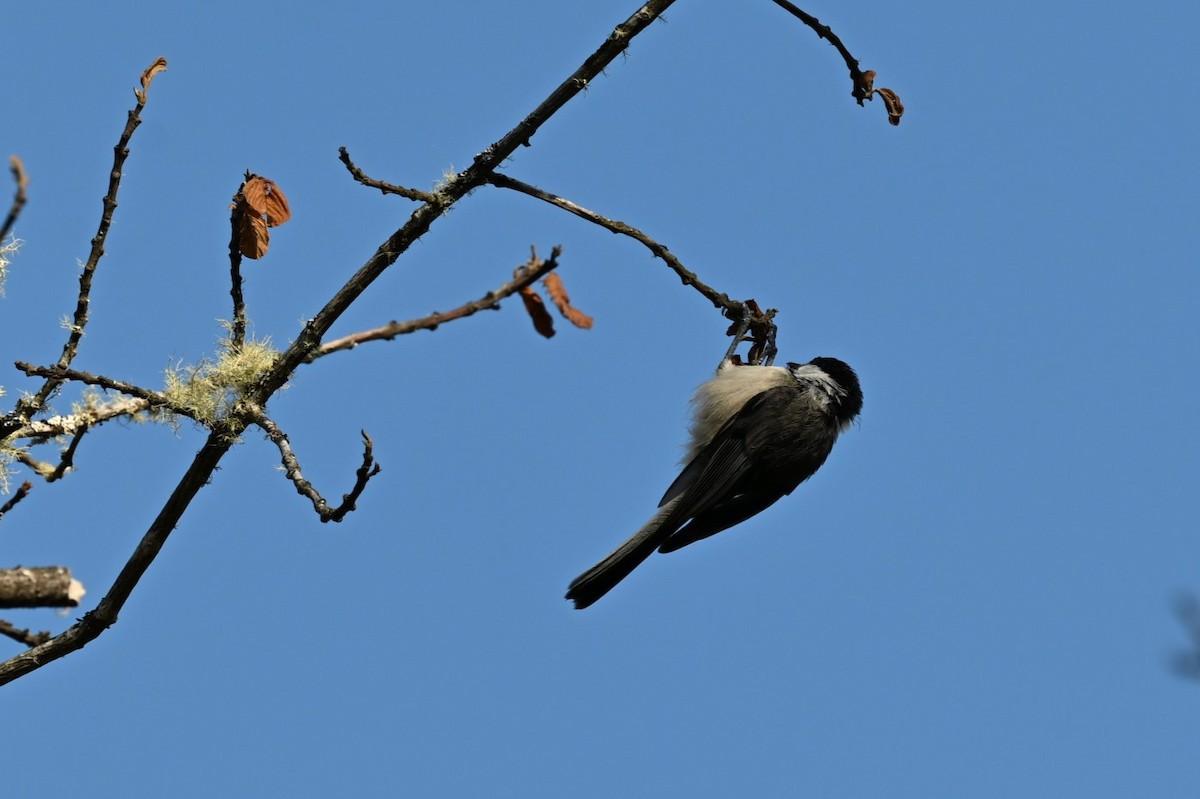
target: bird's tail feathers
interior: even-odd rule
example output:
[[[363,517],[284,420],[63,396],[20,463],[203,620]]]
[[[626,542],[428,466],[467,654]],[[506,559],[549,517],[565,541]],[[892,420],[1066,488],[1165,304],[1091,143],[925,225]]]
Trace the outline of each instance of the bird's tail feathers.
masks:
[[[656,550],[678,525],[678,521],[673,519],[673,512],[682,498],[677,497],[660,507],[658,512],[644,526],[609,555],[575,579],[569,586],[566,598],[574,602],[576,610],[586,608],[598,600],[614,587]]]

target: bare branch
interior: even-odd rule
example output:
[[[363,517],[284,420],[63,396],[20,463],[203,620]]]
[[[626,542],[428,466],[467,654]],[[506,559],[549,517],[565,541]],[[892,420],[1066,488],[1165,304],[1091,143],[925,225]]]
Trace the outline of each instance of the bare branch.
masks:
[[[18,360],[14,365],[29,376],[41,376],[58,382],[75,381],[126,394],[144,400],[151,406],[164,406],[176,410],[173,404],[160,393],[131,384],[82,371],[59,366],[45,367],[37,366]],[[176,412],[187,414],[183,409]]]
[[[10,157],[10,167],[16,186],[14,198],[8,214],[0,228],[0,245],[4,242],[11,233],[17,219],[27,200],[26,192],[28,184],[28,179],[23,167],[21,159],[14,155]]]
[[[823,24],[815,17],[807,13],[787,0],[772,0],[778,5],[786,10],[816,32],[818,37],[826,40],[837,49],[843,58],[849,71],[852,82],[852,95],[861,107],[865,100],[873,100],[876,93],[883,98],[888,115],[888,122],[894,126],[899,125],[904,111],[904,107],[896,92],[888,88],[874,89],[874,80],[877,74],[872,70],[860,70],[859,63],[829,26]]]
[[[74,434],[69,444],[63,453],[59,463],[46,478],[46,482],[53,482],[62,478],[73,466],[74,455],[81,441],[89,429],[85,426],[81,426]]]
[[[19,629],[7,621],[0,620],[0,634],[31,647],[44,643],[52,637],[50,632],[46,631],[35,633],[28,629]]]
[[[363,430],[361,434],[364,442],[364,452],[362,465],[356,472],[356,482],[351,491],[343,496],[343,502],[336,508],[330,508],[327,502],[309,481],[303,477],[300,466],[286,434],[263,411],[259,410],[252,414],[253,422],[263,430],[280,451],[282,463],[287,477],[295,486],[298,493],[310,499],[316,512],[322,522],[340,522],[347,514],[355,509],[355,504],[370,479],[381,471],[381,466],[373,460],[373,441]]]
[[[76,607],[85,592],[81,583],[73,578],[69,569],[59,566],[49,567],[19,567],[11,569],[0,569],[0,608],[72,607]]]
[[[240,243],[240,232],[242,228],[241,216],[245,211],[243,204],[236,202],[236,196],[231,209],[230,225],[231,233],[229,251],[231,282],[230,294],[232,299],[233,313],[230,331],[231,347],[239,349],[244,344],[247,329],[245,303],[242,289],[243,281],[240,269],[242,258]]]
[[[476,156],[471,166],[448,180],[438,194],[438,203],[427,202],[416,209],[405,224],[391,235],[304,328],[260,383],[258,395],[253,399],[261,404],[283,385],[299,365],[309,360],[320,348],[323,337],[357,297],[429,229],[431,225],[459,200],[486,182],[488,175],[523,145],[528,146],[532,137],[548,119],[580,92],[618,56],[628,48],[632,40],[673,4],[674,0],[650,0],[627,20],[616,27],[603,44],[524,119],[500,139]]]
[[[2,518],[28,495],[32,488],[32,484],[26,480],[14,493],[13,496],[0,507],[0,518]]]
[[[680,278],[684,285],[691,286],[715,306],[734,313],[740,313],[741,303],[730,298],[727,294],[717,291],[699,279],[695,273],[687,269],[678,258],[663,245],[636,228],[619,221],[612,220],[563,198],[501,173],[493,173],[488,178],[489,183],[500,188],[511,189],[547,202],[615,233],[630,237],[646,246],[653,255],[662,259]]]
[[[826,40],[837,49],[842,56],[849,71],[853,86],[852,95],[861,107],[870,93],[870,87],[866,85],[864,78],[865,73],[860,69],[858,59],[854,58],[837,35],[833,32],[829,26],[823,24],[814,16],[810,15],[787,0],[772,0],[778,5],[786,10],[816,32],[818,37]]]
[[[393,321],[375,329],[358,332],[323,344],[310,358],[309,362],[338,351],[352,349],[365,342],[379,340],[391,340],[398,336],[422,330],[434,330],[442,324],[473,315],[482,310],[499,310],[500,301],[532,285],[559,265],[557,259],[561,252],[561,247],[554,247],[550,259],[544,261],[534,258],[536,264],[519,272],[514,279],[487,293],[480,299],[465,303],[450,311],[434,313],[428,316],[401,322]]]
[[[223,423],[216,426],[156,518],[152,523],[106,595],[94,610],[86,614],[67,630],[51,639],[0,664],[0,685],[4,685],[81,648],[96,638],[116,622],[120,611],[145,572],[153,562],[194,497],[211,478],[221,459],[233,445],[241,428]]]
[[[150,82],[157,73],[166,69],[166,61],[160,57],[142,74],[140,90],[134,90],[137,100],[134,108],[129,111],[126,125],[114,150],[114,159],[107,192],[102,201],[102,214],[96,235],[92,239],[90,253],[81,273],[76,307],[67,340],[57,365],[64,368],[70,365],[76,354],[89,318],[90,296],[94,275],[104,252],[104,245],[115,212],[124,162],[130,153],[128,145],[134,132],[141,123],[140,115],[145,105]],[[42,409],[49,398],[61,385],[62,379],[49,378],[35,395],[18,403],[17,415],[25,420]]]
[[[11,432],[11,439],[31,439],[38,442],[64,435],[75,435],[80,429],[91,428],[115,418],[132,416],[151,409],[151,403],[145,400],[133,397],[120,397],[92,408],[87,409],[65,416],[56,416],[41,420],[36,420]]]
[[[350,158],[347,147],[339,147],[339,158],[356,181],[364,185],[378,189],[385,194],[395,194],[411,200],[429,203],[438,203],[437,195],[430,193],[401,186],[374,179],[366,175]]]
[[[500,173],[492,173],[487,181],[496,187],[514,190],[542,200],[613,232],[630,237],[646,246],[654,255],[661,258],[680,278],[683,284],[694,288],[723,312],[725,316],[736,323],[727,332],[733,339],[726,357],[730,356],[744,339],[754,341],[748,357],[751,363],[772,362],[775,354],[776,327],[773,321],[775,313],[773,309],[762,311],[754,300],[738,301],[704,283],[663,245],[632,226],[605,217],[566,199]]]

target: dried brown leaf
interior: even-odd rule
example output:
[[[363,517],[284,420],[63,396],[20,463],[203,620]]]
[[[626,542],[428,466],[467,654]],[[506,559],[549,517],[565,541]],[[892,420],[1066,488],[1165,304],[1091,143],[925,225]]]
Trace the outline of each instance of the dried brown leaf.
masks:
[[[859,83],[863,96],[869,96],[873,90],[873,83],[877,73],[873,70],[866,70],[860,74]]]
[[[535,330],[544,337],[550,338],[555,335],[552,318],[546,308],[541,296],[531,287],[525,287],[519,292],[524,304],[526,311],[529,315],[534,325]]]
[[[239,237],[239,249],[244,256],[251,259],[259,259],[267,252],[269,245],[269,235],[267,222],[244,205],[238,215]]]
[[[242,193],[248,206],[257,214],[267,217],[267,224],[273,227],[287,222],[291,217],[290,209],[285,195],[273,181],[259,176],[253,176],[242,186]]]
[[[594,319],[571,305],[569,296],[561,278],[556,272],[552,272],[543,277],[543,282],[550,297],[561,314],[573,324],[581,329],[591,329],[594,323]]]
[[[898,126],[905,109],[903,104],[897,94],[892,90],[888,88],[881,88],[876,90],[876,93],[883,97],[888,114],[888,120],[893,126]]]
[[[577,327],[583,329],[591,329],[594,324],[593,318],[573,306],[569,306],[561,312],[569,321]]]
[[[561,313],[565,315],[566,309],[570,307],[570,298],[560,277],[556,272],[552,272],[543,277],[543,283],[550,298]]]
[[[160,56],[143,72],[140,79],[141,89],[134,91],[140,102],[144,104],[146,100],[146,94],[154,77],[168,68],[168,63],[166,59]]]

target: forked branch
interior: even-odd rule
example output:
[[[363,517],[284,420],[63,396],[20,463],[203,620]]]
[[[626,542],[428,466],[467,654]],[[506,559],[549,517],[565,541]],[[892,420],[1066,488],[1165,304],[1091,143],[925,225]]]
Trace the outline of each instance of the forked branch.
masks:
[[[529,268],[520,270],[514,278],[478,299],[467,302],[449,311],[432,313],[426,316],[401,322],[393,321],[374,329],[357,332],[325,343],[311,356],[310,361],[338,351],[352,349],[368,341],[391,340],[398,336],[412,333],[421,330],[434,330],[443,324],[471,316],[482,310],[499,310],[501,300],[516,294],[529,287],[557,267],[561,248],[554,248],[550,258],[544,261],[535,257]]]
[[[343,495],[341,504],[333,509],[311,483],[303,476],[300,465],[287,436],[278,425],[259,408],[252,413],[252,421],[263,430],[280,451],[281,460],[286,476],[294,485],[298,493],[310,499],[322,523],[339,522],[350,512],[356,509],[356,502],[371,478],[379,474],[382,468],[373,458],[373,441],[365,431],[361,431],[364,447],[362,464],[356,472],[356,481],[351,491]]]

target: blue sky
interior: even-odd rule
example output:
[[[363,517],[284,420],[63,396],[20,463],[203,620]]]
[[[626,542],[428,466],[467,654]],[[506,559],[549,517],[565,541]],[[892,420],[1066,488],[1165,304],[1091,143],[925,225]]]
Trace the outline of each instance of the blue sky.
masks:
[[[724,320],[638,245],[520,195],[482,188],[447,215],[340,320],[335,336],[449,308],[503,283],[531,246],[564,245],[561,273],[577,305],[597,319],[595,329],[537,338],[517,304],[397,341],[371,344],[304,368],[271,406],[312,480],[332,499],[349,489],[365,428],[385,469],[342,526],[322,525],[278,471],[275,448],[251,434],[201,494],[111,631],[84,650],[0,690],[11,795],[29,795],[47,780],[83,796],[507,796],[1192,797],[1200,790],[1200,686],[1172,675],[1168,659],[1187,640],[1170,607],[1178,591],[1200,592],[1198,362],[1196,91],[1193,35],[1200,13],[1185,4],[1065,3],[807,4],[908,106],[903,125],[892,129],[880,104],[856,107],[838,54],[769,2],[680,2],[505,166],[506,172],[647,231],[718,289],[777,308],[781,360],[841,356],[860,372],[866,410],[816,478],[748,524],[673,555],[653,558],[594,608],[575,613],[561,597],[568,581],[640,526],[676,473],[690,395],[725,351]],[[32,181],[0,316],[7,360],[54,361],[137,75],[158,55],[167,57],[133,146],[78,368],[156,387],[166,366],[211,354],[228,316],[227,205],[246,168],[279,182],[294,210],[263,261],[246,265],[253,332],[282,346],[409,213],[410,203],[355,186],[336,158],[342,144],[371,175],[425,189],[510,129],[637,7],[633,2],[344,3],[74,6],[5,8],[5,110],[0,155],[20,154]],[[111,425],[87,437],[69,480],[39,487],[0,527],[0,563],[69,565],[98,601],[203,439],[195,429]],[[61,631],[72,618],[34,611],[7,615],[20,625]],[[12,396],[31,385],[13,372],[0,380]]]

